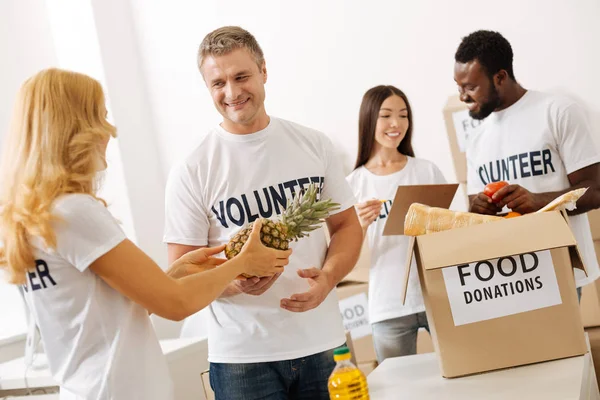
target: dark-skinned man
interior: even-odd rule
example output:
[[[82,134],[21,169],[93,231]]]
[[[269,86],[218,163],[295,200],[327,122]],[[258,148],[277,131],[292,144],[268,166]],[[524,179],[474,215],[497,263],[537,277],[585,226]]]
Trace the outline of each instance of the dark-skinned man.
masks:
[[[586,212],[600,207],[600,154],[592,138],[592,133],[584,112],[578,104],[566,97],[524,89],[517,81],[513,71],[513,52],[510,44],[500,33],[488,31],[477,31],[463,38],[455,54],[454,77],[459,89],[460,99],[468,105],[470,117],[483,121],[476,133],[469,138],[466,155],[468,168],[467,183],[471,212],[493,215],[507,209],[523,214],[537,211],[560,195],[574,189],[585,187],[589,188],[577,203],[577,208],[571,212],[570,222],[588,272],[588,277],[576,270],[576,285],[580,296],[580,287],[594,281],[600,274]],[[486,184],[505,180],[510,184],[497,191],[492,198],[482,193]]]

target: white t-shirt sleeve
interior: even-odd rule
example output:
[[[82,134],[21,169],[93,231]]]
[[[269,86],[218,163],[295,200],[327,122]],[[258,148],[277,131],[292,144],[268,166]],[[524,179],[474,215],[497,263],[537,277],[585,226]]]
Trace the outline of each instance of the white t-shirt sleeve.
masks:
[[[179,165],[172,170],[167,181],[165,199],[165,228],[163,240],[166,243],[173,243],[194,246],[205,246],[208,244],[209,220],[207,211],[203,204],[201,199],[198,179],[195,179],[186,165]]]
[[[358,170],[354,170],[346,177],[346,181],[347,181],[355,197],[356,197],[357,201],[360,201],[360,193],[359,186],[357,181],[359,180],[359,175]]]
[[[52,223],[56,237],[56,253],[66,260],[80,271],[86,270],[92,263],[127,238],[116,220],[105,206],[91,196],[81,194],[65,195],[56,202],[53,213],[58,219]]]
[[[443,174],[436,164],[432,163],[433,179],[433,184],[446,184],[447,182]]]
[[[356,199],[350,186],[345,178],[339,154],[336,153],[330,140],[323,134],[321,134],[323,141],[326,168],[324,180],[323,191],[321,198],[325,199],[330,198],[335,202],[340,203],[340,209],[335,213],[343,211],[355,205]]]
[[[600,162],[600,153],[593,139],[590,126],[587,120],[584,110],[578,105],[574,103],[559,111],[555,135],[557,136],[558,150],[566,169],[567,175],[587,166]]]

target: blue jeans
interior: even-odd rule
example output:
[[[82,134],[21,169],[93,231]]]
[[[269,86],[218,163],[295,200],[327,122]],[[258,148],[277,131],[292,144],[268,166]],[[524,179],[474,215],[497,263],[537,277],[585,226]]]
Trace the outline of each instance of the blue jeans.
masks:
[[[416,354],[417,333],[419,328],[425,328],[429,333],[429,327],[425,311],[424,312],[408,315],[379,322],[372,324],[373,341],[378,362],[380,363],[387,358]]]
[[[320,400],[329,400],[328,387],[328,379],[335,366],[333,358],[333,348],[331,350],[296,359],[271,362],[234,364],[224,363],[210,363],[209,378],[216,400]]]

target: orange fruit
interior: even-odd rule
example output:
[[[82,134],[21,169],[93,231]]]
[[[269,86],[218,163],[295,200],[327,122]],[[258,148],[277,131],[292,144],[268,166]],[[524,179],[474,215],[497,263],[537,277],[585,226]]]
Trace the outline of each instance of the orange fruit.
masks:
[[[521,213],[510,211],[512,212],[507,213],[504,217],[505,218],[512,218],[521,216],[523,214],[519,214]]]

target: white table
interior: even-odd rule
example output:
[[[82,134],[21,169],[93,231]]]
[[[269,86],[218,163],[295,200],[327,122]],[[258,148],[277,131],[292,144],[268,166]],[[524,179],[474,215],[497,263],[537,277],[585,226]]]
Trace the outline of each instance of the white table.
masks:
[[[208,368],[208,355],[206,338],[184,338],[180,339],[160,340],[161,347],[167,359],[171,376],[174,382],[176,400],[204,399],[204,396],[200,379],[200,373]],[[41,368],[31,368],[26,371],[23,357],[0,364],[0,399],[2,391],[30,388],[47,388],[56,387],[57,383],[52,377],[45,363],[45,355],[41,354],[36,357],[35,365],[41,365]],[[25,382],[25,372],[27,372],[27,382]]]
[[[563,400],[576,399],[595,400],[600,399],[593,363],[590,353],[576,357],[474,375],[460,378],[445,379],[441,375],[435,352],[417,355],[387,359],[368,376],[368,383],[371,400],[399,400],[403,399],[436,400],[494,399]]]

